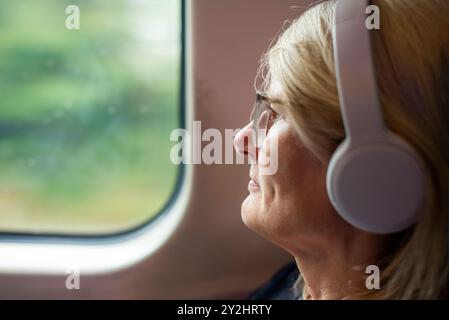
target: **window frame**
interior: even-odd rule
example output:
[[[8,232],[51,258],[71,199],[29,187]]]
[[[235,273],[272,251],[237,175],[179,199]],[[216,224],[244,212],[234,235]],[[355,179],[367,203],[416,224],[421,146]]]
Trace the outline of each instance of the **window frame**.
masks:
[[[116,233],[105,233],[97,235],[61,234],[37,233],[39,234],[0,232],[0,256],[8,258],[0,260],[0,273],[28,273],[64,274],[68,268],[76,268],[84,274],[95,274],[115,271],[137,263],[153,253],[165,243],[175,231],[186,211],[190,196],[192,186],[193,166],[184,164],[179,164],[176,184],[167,202],[159,212],[143,223],[135,227]],[[192,32],[191,28],[192,12],[190,1],[180,0],[181,7],[181,31],[179,101],[178,123],[181,128],[189,130],[189,123],[191,123],[193,102],[192,91]]]

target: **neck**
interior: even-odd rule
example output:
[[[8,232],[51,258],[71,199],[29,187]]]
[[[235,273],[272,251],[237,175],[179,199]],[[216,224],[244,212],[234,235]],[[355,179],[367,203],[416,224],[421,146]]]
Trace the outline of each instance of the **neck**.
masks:
[[[321,246],[309,246],[307,251],[299,250],[294,254],[295,259],[304,281],[304,299],[311,299],[315,300],[328,299],[345,299],[356,298],[358,293],[366,291],[365,281],[367,274],[365,273],[367,265],[377,265],[382,253],[382,244],[380,238],[376,236],[363,233],[355,237],[351,237],[351,241],[330,244],[327,242]]]

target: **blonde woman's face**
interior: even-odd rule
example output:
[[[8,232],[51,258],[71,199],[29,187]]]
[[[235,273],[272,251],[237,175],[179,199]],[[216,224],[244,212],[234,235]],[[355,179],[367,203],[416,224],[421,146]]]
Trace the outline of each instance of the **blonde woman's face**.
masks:
[[[320,162],[302,145],[292,124],[285,111],[281,105],[272,105],[273,109],[284,117],[279,120],[275,121],[268,131],[265,142],[261,148],[257,148],[248,142],[252,133],[252,127],[251,123],[241,130],[234,140],[237,151],[246,155],[251,158],[253,164],[250,169],[249,196],[243,201],[241,213],[244,224],[269,240],[283,247],[287,250],[292,249],[293,242],[297,242],[299,236],[305,241],[314,237],[320,237],[335,229],[342,221],[335,213],[328,199],[325,186],[327,165]],[[265,150],[271,145],[273,139],[277,139],[278,149],[278,171],[272,175],[262,175],[259,164],[266,163],[267,154]]]

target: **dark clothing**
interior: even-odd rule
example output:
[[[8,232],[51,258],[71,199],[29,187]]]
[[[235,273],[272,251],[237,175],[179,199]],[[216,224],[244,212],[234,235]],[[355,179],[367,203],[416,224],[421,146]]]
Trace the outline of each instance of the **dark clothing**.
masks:
[[[287,265],[283,267],[273,275],[271,279],[260,287],[255,291],[247,298],[250,300],[297,300],[302,298],[296,294],[294,288],[293,289],[295,283],[298,278],[299,274],[296,263],[292,262]]]

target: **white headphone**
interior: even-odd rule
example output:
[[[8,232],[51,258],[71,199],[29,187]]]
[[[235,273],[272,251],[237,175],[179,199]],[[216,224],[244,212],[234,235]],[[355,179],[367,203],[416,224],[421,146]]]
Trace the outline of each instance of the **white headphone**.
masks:
[[[424,198],[424,178],[417,153],[406,141],[386,128],[383,118],[378,96],[371,47],[370,32],[365,25],[366,9],[369,4],[369,0],[338,0],[337,5],[333,33],[335,66],[340,104],[346,135],[345,139],[332,156],[327,173],[327,192],[334,207],[341,217],[356,228],[373,233],[384,234],[398,232],[415,224]]]

